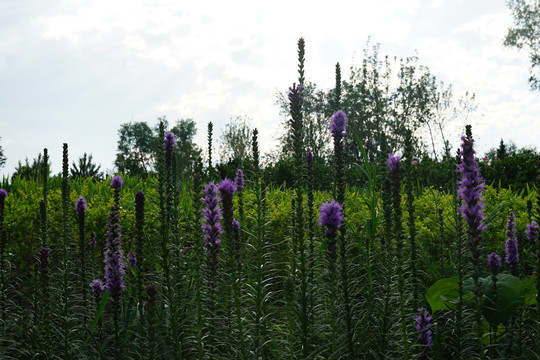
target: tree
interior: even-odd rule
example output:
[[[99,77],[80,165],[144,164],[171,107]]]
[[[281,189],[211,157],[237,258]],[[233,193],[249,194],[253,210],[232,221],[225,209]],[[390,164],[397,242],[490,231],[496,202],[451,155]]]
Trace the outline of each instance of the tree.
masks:
[[[5,157],[3,148],[0,145],[0,168],[1,168],[5,165],[6,161],[6,157]],[[0,138],[1,140],[1,136]]]
[[[78,161],[78,165],[74,162],[72,163],[71,172],[71,178],[92,178],[98,181],[102,180],[103,174],[100,170],[101,166],[96,164],[92,162],[93,158],[92,154],[88,155],[85,152],[82,157],[80,157]]]
[[[251,157],[251,150],[252,130],[250,126],[250,119],[246,117],[237,116],[231,118],[225,127],[220,138],[220,151],[221,161],[224,162],[234,160],[237,162],[242,163]]]
[[[190,174],[191,170],[192,170],[197,159],[201,157],[201,153],[202,151],[193,141],[197,131],[195,120],[189,119],[181,119],[176,121],[175,126],[172,127],[170,131],[175,135],[176,139],[175,153],[176,165],[177,177],[182,178]]]
[[[156,141],[155,136],[146,122],[130,122],[122,124],[118,132],[119,136],[115,165],[120,172],[125,172],[131,175],[141,176],[145,176],[152,170],[155,159],[155,147]]]
[[[538,73],[538,67],[540,64],[540,0],[508,0],[507,4],[511,10],[514,18],[514,27],[509,28],[504,40],[504,45],[508,47],[514,47],[519,50],[524,49],[529,52],[530,62],[530,71],[529,84],[532,90],[540,90],[540,77]]]
[[[36,158],[33,159],[32,163],[29,163],[28,158],[25,159],[25,163],[23,165],[20,160],[12,176],[12,183],[15,178],[19,177],[25,180],[36,180],[41,175],[41,171],[43,166],[43,158],[41,153],[39,153]],[[49,159],[49,169],[50,169],[52,162]]]

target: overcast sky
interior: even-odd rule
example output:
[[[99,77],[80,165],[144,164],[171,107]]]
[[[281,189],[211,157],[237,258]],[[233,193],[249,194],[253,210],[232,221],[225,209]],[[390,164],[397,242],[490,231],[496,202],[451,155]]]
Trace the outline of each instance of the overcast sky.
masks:
[[[145,121],[154,126],[157,117],[165,115],[171,121],[181,118],[193,118],[198,124],[197,142],[204,147],[207,122],[214,121],[214,137],[218,138],[225,123],[235,115],[249,116],[260,131],[263,152],[273,149],[281,120],[275,101],[276,92],[286,90],[297,78],[297,39],[303,35],[306,42],[306,78],[325,89],[333,86],[335,64],[340,61],[344,80],[348,78],[351,65],[360,66],[367,38],[381,45],[381,54],[400,57],[415,55],[439,79],[452,86],[456,97],[468,91],[476,94],[477,110],[469,117],[480,151],[495,147],[501,139],[514,141],[518,147],[533,145],[540,147],[539,128],[540,92],[531,92],[528,87],[528,54],[503,47],[503,38],[513,20],[504,0],[401,0],[316,2],[312,1],[216,1],[154,1],[132,0],[81,1],[1,0],[0,7],[0,142],[8,161],[1,175],[12,173],[19,160],[32,159],[45,147],[49,148],[54,173],[60,172],[62,143],[69,143],[71,161],[88,152],[105,169],[113,169],[119,126],[128,121]],[[448,134],[454,148],[459,145],[459,130],[465,120],[458,119]]]

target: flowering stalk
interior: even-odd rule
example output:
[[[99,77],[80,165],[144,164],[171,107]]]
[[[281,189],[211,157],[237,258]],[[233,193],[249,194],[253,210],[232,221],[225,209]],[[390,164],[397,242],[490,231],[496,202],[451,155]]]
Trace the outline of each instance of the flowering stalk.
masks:
[[[508,217],[507,228],[506,234],[507,238],[505,245],[505,251],[506,255],[505,257],[505,261],[510,267],[512,275],[518,277],[518,265],[519,261],[518,248],[518,243],[515,232],[515,214],[512,212],[510,212]]]
[[[49,273],[49,257],[50,249],[44,247],[38,250],[40,262],[39,273],[40,271],[40,278],[41,302],[39,312],[41,313],[44,345],[47,347],[49,346],[50,332],[50,304]]]
[[[210,181],[204,188],[202,201],[204,205],[203,210],[203,220],[202,229],[205,241],[204,246],[207,251],[207,262],[209,270],[208,275],[209,275],[208,302],[209,306],[208,313],[209,320],[207,326],[207,335],[210,350],[213,350],[216,326],[215,322],[216,316],[216,292],[217,288],[218,256],[221,249],[221,241],[220,237],[222,230],[220,222],[221,216],[221,212],[219,206],[219,200],[217,192],[217,185]]]
[[[502,260],[500,256],[494,252],[487,255],[487,263],[491,273],[492,277],[492,284],[494,296],[491,306],[496,310],[497,304],[497,289],[498,291],[497,282],[497,274],[498,274],[502,264]],[[492,332],[490,330],[490,337]]]
[[[121,246],[121,232],[119,211],[120,201],[120,191],[123,184],[123,179],[118,175],[112,178],[111,183],[114,193],[114,203],[109,214],[106,238],[106,250],[104,255],[105,263],[105,287],[113,303],[115,337],[115,357],[117,360],[120,356],[119,351],[119,328],[118,319],[120,307],[120,298],[125,287],[124,279],[123,252]]]
[[[143,192],[139,190],[135,196],[135,223],[136,235],[135,233],[136,241],[136,254],[138,254],[138,262],[139,266],[137,272],[137,295],[138,303],[142,305],[142,297],[144,272],[144,234],[145,216],[144,212],[145,202],[145,196]]]
[[[337,348],[337,306],[336,266],[337,252],[337,239],[338,231],[342,226],[344,218],[342,205],[333,199],[331,202],[322,204],[319,210],[319,224],[326,228],[325,234],[326,242],[327,276],[327,281],[330,312],[330,333],[331,345],[330,350],[332,355],[336,352]]]
[[[400,309],[401,322],[402,326],[403,356],[404,360],[409,358],[408,338],[407,325],[405,310],[405,297],[404,290],[403,263],[402,257],[403,239],[402,218],[401,199],[401,168],[402,166],[400,157],[390,153],[387,159],[387,165],[389,169],[390,176],[392,200],[393,214],[393,230],[396,247],[396,263],[398,279],[398,286]]]
[[[45,148],[43,152],[43,161],[41,170],[41,174],[43,189],[43,198],[40,202],[40,225],[41,245],[44,247],[49,246],[48,231],[47,205],[48,185],[49,170],[48,165],[49,158],[48,155],[48,150]]]
[[[242,169],[237,169],[236,174],[234,181],[237,196],[238,212],[240,223],[244,223],[244,204],[243,200],[245,185],[245,181],[244,174]],[[242,264],[244,260],[245,244],[243,235],[239,231],[238,236],[239,253],[238,255],[239,263]]]
[[[470,258],[473,266],[473,273],[475,305],[475,321],[477,329],[482,329],[482,319],[480,299],[481,298],[479,277],[481,269],[480,268],[481,244],[482,234],[486,228],[484,221],[484,210],[485,205],[482,198],[485,185],[476,161],[474,157],[475,152],[473,148],[474,141],[470,132],[470,124],[467,128],[467,136],[462,136],[461,158],[458,164],[458,171],[461,175],[458,185],[458,194],[463,202],[459,209],[468,226],[468,244],[471,254]],[[478,339],[479,354],[481,359],[485,358],[483,342],[480,335]]]
[[[155,340],[156,326],[156,317],[157,289],[155,285],[150,284],[145,287],[146,296],[145,298],[146,302],[147,334],[148,351],[147,355],[147,359],[152,359],[157,358],[157,345]]]
[[[69,347],[71,341],[70,336],[70,325],[69,312],[71,308],[70,299],[71,297],[70,292],[69,279],[70,275],[69,270],[69,254],[68,250],[70,245],[70,236],[71,232],[69,224],[70,196],[69,175],[68,144],[64,142],[63,147],[62,170],[61,197],[62,197],[62,238],[63,242],[62,261],[62,308],[61,310],[63,326],[62,330],[63,332],[64,358],[70,358]]]
[[[413,160],[412,137],[412,132],[408,128],[406,132],[405,151],[405,190],[407,197],[408,223],[410,250],[410,263],[412,275],[411,279],[413,290],[412,308],[416,310],[418,303],[418,288],[417,253],[415,217],[415,212],[413,188],[413,169],[412,164]],[[441,225],[442,230],[442,212],[440,213]],[[443,238],[441,237],[440,241],[442,249]],[[440,262],[443,263],[443,259],[439,258]]]
[[[94,279],[89,285],[92,291],[92,293],[94,297],[96,312],[99,311],[100,303],[101,303],[103,294],[106,290],[105,285],[102,280],[98,279]],[[102,331],[102,324],[101,317],[99,317],[98,322],[98,343],[101,343]]]
[[[86,261],[85,226],[85,218],[87,205],[84,197],[80,196],[76,202],[75,209],[78,216],[79,238],[79,245],[80,269],[81,283],[83,298],[83,307],[86,308],[87,281],[86,280]],[[85,314],[86,317],[86,311]]]
[[[415,326],[416,330],[419,334],[419,342],[421,346],[420,359],[428,359],[427,353],[429,348],[431,348],[432,344],[432,336],[433,334],[431,329],[432,325],[431,323],[432,319],[428,312],[425,308],[421,307],[417,310],[420,312],[420,316],[415,317]]]

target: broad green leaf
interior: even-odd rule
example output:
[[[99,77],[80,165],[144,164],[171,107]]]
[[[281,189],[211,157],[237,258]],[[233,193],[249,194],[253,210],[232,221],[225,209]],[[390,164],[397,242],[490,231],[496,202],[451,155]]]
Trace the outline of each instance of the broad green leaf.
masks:
[[[430,306],[433,313],[439,310],[446,310],[455,308],[457,304],[459,297],[458,284],[459,280],[458,277],[449,278],[441,279],[434,283],[428,290],[426,294],[426,298]]]

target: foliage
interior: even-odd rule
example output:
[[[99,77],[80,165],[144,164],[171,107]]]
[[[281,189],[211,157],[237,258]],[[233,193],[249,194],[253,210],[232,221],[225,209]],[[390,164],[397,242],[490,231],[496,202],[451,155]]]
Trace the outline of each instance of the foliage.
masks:
[[[517,48],[519,50],[524,49],[529,53],[530,65],[530,76],[528,80],[531,89],[536,90],[540,89],[540,81],[537,68],[540,64],[540,2],[537,0],[508,0],[507,3],[511,11],[514,18],[514,26],[509,28],[504,41],[505,46]]]
[[[235,161],[241,164],[250,158],[250,154],[252,134],[252,129],[250,123],[250,119],[245,117],[237,116],[230,119],[228,123],[225,124],[225,128],[222,132],[220,139],[220,154],[222,162]]]
[[[101,166],[96,164],[92,162],[93,158],[92,154],[89,155],[85,152],[82,157],[80,157],[78,161],[78,165],[73,161],[70,173],[72,178],[92,178],[98,181],[102,179],[103,174],[100,170]]]
[[[1,168],[5,165],[6,159],[6,155],[5,157],[4,151],[1,145],[0,147],[0,168]]]

